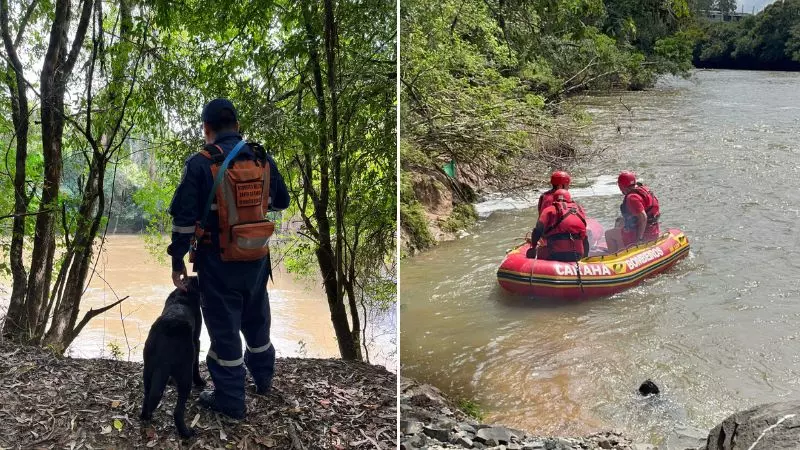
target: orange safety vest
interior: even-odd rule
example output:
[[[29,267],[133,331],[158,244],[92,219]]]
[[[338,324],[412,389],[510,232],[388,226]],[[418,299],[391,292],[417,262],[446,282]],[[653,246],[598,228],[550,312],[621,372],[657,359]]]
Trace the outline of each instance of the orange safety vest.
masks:
[[[210,231],[206,229],[206,220],[212,205],[216,205],[219,221],[219,250],[222,261],[254,261],[269,255],[269,241],[274,231],[274,223],[265,218],[269,205],[270,167],[264,148],[259,144],[241,141],[227,156],[218,145],[206,145],[200,154],[212,161],[211,172],[214,183],[204,211],[203,219],[196,224],[194,240],[192,246],[193,254],[197,247],[197,242],[208,236]],[[245,145],[249,146],[256,156],[255,160],[235,160],[236,153]]]

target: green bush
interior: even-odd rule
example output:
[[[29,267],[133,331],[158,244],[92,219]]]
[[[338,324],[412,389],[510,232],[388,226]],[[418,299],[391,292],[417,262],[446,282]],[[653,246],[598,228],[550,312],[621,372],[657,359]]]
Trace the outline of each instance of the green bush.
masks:
[[[410,173],[401,170],[400,179],[400,199],[401,203],[411,204],[411,203],[416,201],[415,193],[414,192]]]
[[[422,204],[416,201],[410,203],[400,202],[400,215],[401,225],[408,234],[412,247],[418,250],[424,250],[434,245],[435,241],[428,228],[428,224]]]
[[[460,410],[469,416],[479,421],[483,420],[483,413],[477,403],[471,400],[462,399],[458,401],[458,406]]]
[[[460,230],[463,230],[473,225],[477,220],[477,213],[473,205],[469,203],[460,203],[455,205],[451,214],[442,224],[442,230],[455,233]]]
[[[420,148],[404,139],[400,138],[400,156],[402,167],[411,167],[415,166],[420,167],[428,167],[432,165],[432,161],[430,159]]]

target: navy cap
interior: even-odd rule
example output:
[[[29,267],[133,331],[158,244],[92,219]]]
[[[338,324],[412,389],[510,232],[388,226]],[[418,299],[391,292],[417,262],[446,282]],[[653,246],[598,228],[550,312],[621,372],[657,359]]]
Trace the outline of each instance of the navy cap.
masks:
[[[222,112],[227,109],[233,114],[233,119],[238,122],[238,115],[233,105],[229,100],[222,98],[216,98],[204,106],[202,113],[202,122],[212,124],[220,122]]]

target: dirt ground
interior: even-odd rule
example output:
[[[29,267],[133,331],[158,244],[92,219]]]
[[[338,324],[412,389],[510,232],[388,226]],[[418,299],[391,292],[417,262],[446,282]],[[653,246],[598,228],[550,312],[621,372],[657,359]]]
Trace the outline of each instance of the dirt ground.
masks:
[[[198,391],[194,391],[187,406],[186,419],[197,435],[183,442],[177,433],[171,416],[177,396],[173,387],[168,387],[151,423],[145,426],[139,420],[143,392],[141,364],[103,359],[77,359],[58,357],[45,350],[0,341],[0,449],[43,448],[95,449],[99,448],[236,449],[274,448],[281,449],[396,449],[396,375],[379,366],[329,359],[277,359],[273,393],[267,396],[256,396],[251,384],[247,389],[247,418],[239,423],[195,405]],[[210,385],[210,378],[203,363],[200,369]]]

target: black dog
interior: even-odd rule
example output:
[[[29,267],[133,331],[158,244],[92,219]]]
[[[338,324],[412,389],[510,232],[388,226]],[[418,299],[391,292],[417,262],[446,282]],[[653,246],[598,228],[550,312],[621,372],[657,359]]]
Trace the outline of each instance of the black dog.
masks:
[[[640,395],[644,396],[655,395],[659,395],[660,391],[657,385],[651,380],[648,379],[640,385],[639,390]]]
[[[196,277],[190,277],[187,281],[187,292],[177,289],[168,296],[162,315],[153,323],[144,346],[144,399],[140,418],[146,421],[152,419],[152,413],[158,405],[170,377],[174,380],[178,393],[178,398],[174,412],[174,421],[179,433],[184,439],[193,435],[192,431],[186,426],[184,418],[186,402],[192,387],[192,379],[197,386],[206,386],[199,372],[199,338],[202,324],[199,285]]]

